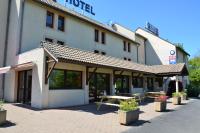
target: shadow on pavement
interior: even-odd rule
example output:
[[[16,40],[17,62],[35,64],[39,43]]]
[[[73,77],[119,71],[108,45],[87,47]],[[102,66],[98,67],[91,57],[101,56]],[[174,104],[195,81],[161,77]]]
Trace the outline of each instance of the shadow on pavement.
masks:
[[[30,105],[25,104],[15,103],[16,104],[12,104],[12,105],[22,108],[34,111],[42,111],[42,109],[38,109],[30,106]]]
[[[136,122],[132,123],[129,125],[126,126],[141,126],[145,124],[146,123],[152,123],[149,121],[143,120],[139,120]]]
[[[174,112],[176,110],[172,109],[167,109],[163,112]]]
[[[0,125],[0,128],[8,128],[9,127],[16,126],[16,123],[14,123],[10,121],[6,121],[4,124]]]

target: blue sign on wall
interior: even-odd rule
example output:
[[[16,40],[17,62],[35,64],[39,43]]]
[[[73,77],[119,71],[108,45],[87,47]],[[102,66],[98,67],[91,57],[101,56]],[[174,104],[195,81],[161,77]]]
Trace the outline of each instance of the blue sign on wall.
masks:
[[[92,6],[89,4],[81,0],[66,0],[66,2],[76,7],[78,7],[82,10],[87,12],[88,13],[93,14],[91,15],[95,15],[94,11],[93,10],[93,6]]]

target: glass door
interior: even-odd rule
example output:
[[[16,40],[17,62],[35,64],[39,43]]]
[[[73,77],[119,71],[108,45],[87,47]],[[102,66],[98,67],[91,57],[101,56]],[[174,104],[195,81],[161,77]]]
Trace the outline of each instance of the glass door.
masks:
[[[129,93],[129,88],[130,90],[129,85],[129,76],[121,75],[115,75],[115,85],[116,93]]]
[[[89,85],[89,95],[91,103],[93,101],[98,101],[100,97],[101,96],[105,94],[106,95],[110,95],[110,75],[108,74],[98,73],[94,73],[96,74],[93,74],[90,80]],[[90,75],[92,74],[91,72]]]
[[[154,90],[153,86],[154,88],[153,83],[153,78],[149,78],[148,76],[147,80],[147,84],[148,90],[153,91]]]
[[[26,104],[30,104],[31,102],[31,98],[32,82],[32,70],[28,70],[26,71],[20,71],[18,74],[18,85],[17,98],[17,102],[23,103]]]

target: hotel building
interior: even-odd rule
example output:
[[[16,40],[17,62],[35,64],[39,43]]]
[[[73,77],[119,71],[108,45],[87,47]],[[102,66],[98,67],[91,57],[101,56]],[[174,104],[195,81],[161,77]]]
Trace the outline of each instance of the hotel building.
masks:
[[[0,3],[0,26],[1,30],[0,37],[0,94],[6,101],[13,102],[20,102],[25,103],[37,108],[50,108],[83,105],[96,100],[103,94],[112,95],[119,93],[140,93],[146,91],[158,91],[163,90],[164,82],[163,77],[168,77],[179,76],[183,77],[189,75],[186,66],[187,62],[183,61],[187,59],[187,53],[176,48],[174,45],[172,46],[165,41],[140,28],[135,31],[132,31],[118,24],[114,24],[111,26],[106,25],[80,14],[65,7],[52,0],[2,0]],[[178,56],[178,64],[170,65],[165,62],[165,57],[169,54],[165,48],[171,46],[168,52],[174,49]],[[163,45],[158,42],[161,41]]]

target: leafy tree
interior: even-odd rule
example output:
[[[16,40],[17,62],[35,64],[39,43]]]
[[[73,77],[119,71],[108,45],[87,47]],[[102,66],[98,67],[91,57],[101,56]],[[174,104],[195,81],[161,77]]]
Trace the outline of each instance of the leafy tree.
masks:
[[[198,96],[200,92],[200,55],[198,56],[197,56],[189,60],[189,73],[190,73],[189,77],[190,81],[190,85],[187,87],[188,95],[191,96]]]

